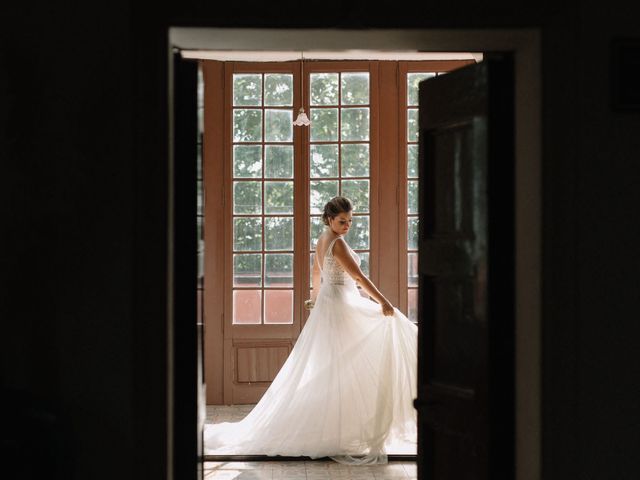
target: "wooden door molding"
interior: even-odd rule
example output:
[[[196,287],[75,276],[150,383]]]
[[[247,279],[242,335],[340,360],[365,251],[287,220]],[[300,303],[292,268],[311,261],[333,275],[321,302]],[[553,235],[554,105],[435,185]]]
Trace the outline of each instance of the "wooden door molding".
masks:
[[[204,291],[205,357],[205,375],[207,404],[223,404],[223,367],[224,361],[223,323],[225,282],[224,269],[224,226],[223,205],[224,201],[223,164],[220,160],[224,155],[223,140],[223,131],[225,123],[224,108],[224,63],[216,61],[202,61],[204,84],[204,99],[203,177],[205,194],[204,213]]]

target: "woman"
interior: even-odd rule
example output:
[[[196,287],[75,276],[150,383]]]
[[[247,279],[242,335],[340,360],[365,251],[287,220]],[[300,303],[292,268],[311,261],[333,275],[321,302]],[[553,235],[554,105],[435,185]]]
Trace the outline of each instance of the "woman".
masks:
[[[288,358],[267,391],[248,416],[238,423],[226,423],[205,426],[205,445],[208,454],[258,454],[292,456],[329,457],[342,463],[357,464],[386,463],[385,445],[401,440],[415,442],[416,430],[416,415],[411,402],[416,395],[417,327],[390,303],[360,269],[360,258],[343,239],[352,225],[352,204],[346,197],[335,197],[326,204],[322,218],[327,228],[318,238],[313,269],[313,294],[307,305],[311,310],[308,320]],[[358,284],[375,302],[363,297],[357,289]]]

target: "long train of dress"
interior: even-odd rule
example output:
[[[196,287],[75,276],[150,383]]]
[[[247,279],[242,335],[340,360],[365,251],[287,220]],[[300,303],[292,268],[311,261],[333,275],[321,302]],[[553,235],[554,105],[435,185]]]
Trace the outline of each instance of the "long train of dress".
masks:
[[[417,327],[396,308],[392,316],[384,316],[378,303],[361,296],[354,281],[333,257],[332,250],[335,240],[328,247],[323,263],[321,286],[314,306],[291,353],[269,388],[254,408],[241,422],[205,425],[205,454],[256,454],[289,456],[330,457],[342,463],[362,464],[386,462],[386,446],[398,442],[416,442],[416,414],[412,402],[416,395],[417,341]],[[357,262],[361,259],[350,249]]]

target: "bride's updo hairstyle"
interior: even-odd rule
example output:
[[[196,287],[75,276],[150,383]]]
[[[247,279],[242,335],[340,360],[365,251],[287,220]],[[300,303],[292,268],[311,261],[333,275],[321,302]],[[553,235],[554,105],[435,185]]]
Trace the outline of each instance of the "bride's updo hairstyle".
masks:
[[[352,211],[353,207],[351,202],[347,197],[338,196],[333,198],[325,205],[322,216],[322,219],[325,225],[329,225],[329,220],[334,218],[341,213],[347,213]]]

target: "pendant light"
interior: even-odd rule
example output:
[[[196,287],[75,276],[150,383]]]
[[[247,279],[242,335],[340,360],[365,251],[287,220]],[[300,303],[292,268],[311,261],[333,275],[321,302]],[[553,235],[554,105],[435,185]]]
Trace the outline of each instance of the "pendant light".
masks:
[[[294,126],[309,126],[311,123],[304,110],[304,107],[301,105],[299,112],[297,117],[293,123]],[[301,53],[301,91],[300,98],[302,99],[301,103],[303,103],[304,95],[304,91],[303,87],[304,83],[304,56],[302,51]]]

